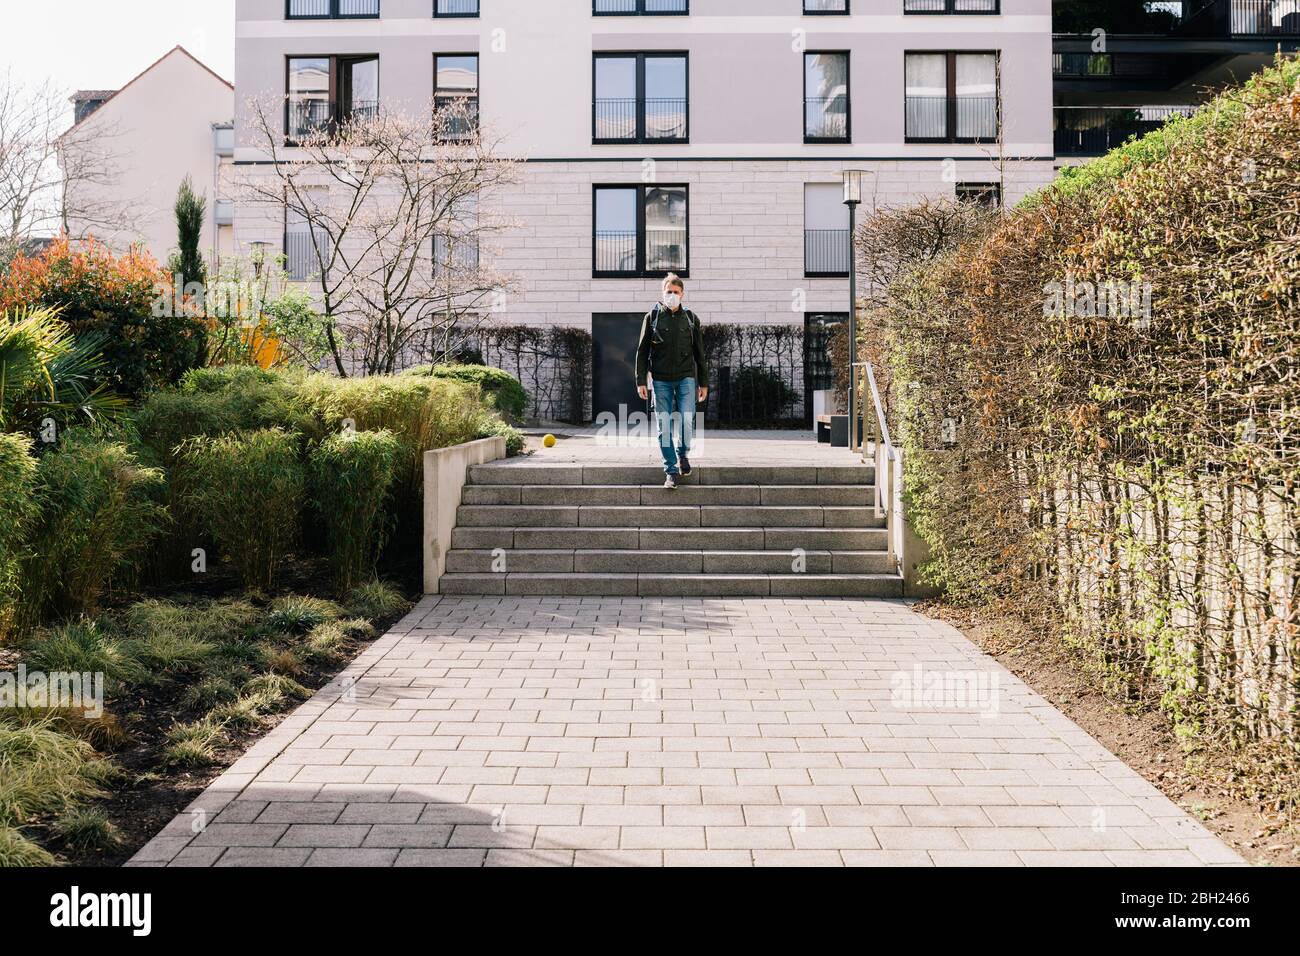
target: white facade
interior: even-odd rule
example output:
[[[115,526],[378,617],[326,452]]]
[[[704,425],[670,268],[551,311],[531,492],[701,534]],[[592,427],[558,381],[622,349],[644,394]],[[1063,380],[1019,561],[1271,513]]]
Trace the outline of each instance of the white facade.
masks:
[[[64,169],[76,168],[80,160],[67,154],[77,149],[93,150],[94,161],[104,167],[101,174],[79,183],[75,178],[65,184],[72,216],[67,224],[69,236],[81,239],[92,235],[118,254],[135,244],[141,245],[163,264],[178,243],[173,208],[180,183],[189,175],[196,192],[206,195],[208,214],[201,247],[212,257],[234,248],[233,225],[229,208],[219,206],[222,165],[233,161],[233,150],[219,156],[214,126],[229,124],[234,114],[235,88],[180,47],[176,47],[108,99],[61,137],[60,162]],[[76,209],[120,209],[120,228],[105,229],[100,222],[77,218]],[[94,195],[78,195],[77,190],[92,190]]]
[[[289,57],[378,55],[379,102],[408,109],[425,105],[435,93],[435,56],[477,54],[479,113],[513,156],[525,160],[523,177],[504,202],[521,227],[497,241],[496,266],[518,278],[520,291],[504,299],[495,318],[511,324],[560,324],[591,328],[595,314],[642,314],[657,298],[662,270],[651,270],[648,252],[620,257],[645,269],[639,275],[611,277],[597,267],[598,186],[686,186],[684,252],[688,302],[706,322],[802,323],[806,314],[848,311],[847,272],[826,278],[804,254],[820,240],[804,231],[829,235],[847,229],[847,212],[834,200],[843,169],[860,168],[870,173],[862,212],[927,196],[953,196],[962,183],[999,183],[1009,204],[1053,177],[1051,0],[1001,0],[994,15],[913,15],[903,9],[919,0],[852,0],[848,15],[806,15],[803,0],[690,0],[687,16],[593,15],[593,0],[481,0],[477,17],[431,16],[434,0],[383,0],[374,19],[289,19],[285,0],[237,0],[236,72],[240,110],[248,99],[287,95]],[[679,142],[594,142],[608,123],[600,85],[621,92],[612,77],[627,65],[597,66],[597,54],[685,54],[685,113],[666,125],[687,128]],[[944,75],[944,59],[907,60],[917,54],[961,54],[955,82],[976,91],[982,70],[1000,91],[1001,134],[985,142],[918,142],[909,132],[908,94]],[[846,141],[808,141],[809,124],[818,125],[816,97],[806,97],[807,54],[846,55],[848,80],[825,91],[826,114],[839,110],[848,124]],[[263,242],[280,249],[284,224],[243,208],[236,210],[236,244]],[[252,167],[265,158],[242,129],[237,113],[235,164]],[[664,129],[664,118],[638,102],[645,129]],[[638,95],[649,98],[651,79],[643,72]],[[368,7],[367,0],[337,0],[354,11]],[[676,96],[675,79],[654,81]],[[454,0],[457,9],[476,7],[472,0]],[[331,0],[304,0],[328,11]],[[625,197],[605,194],[614,208]],[[637,241],[650,247],[643,226]],[[634,9],[637,0],[612,0]]]

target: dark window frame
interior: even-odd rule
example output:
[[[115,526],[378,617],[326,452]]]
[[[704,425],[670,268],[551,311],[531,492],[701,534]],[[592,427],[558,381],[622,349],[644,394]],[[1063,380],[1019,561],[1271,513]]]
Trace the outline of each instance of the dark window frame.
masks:
[[[678,11],[650,11],[645,9],[646,0],[635,0],[638,9],[631,11],[601,11],[597,9],[598,0],[592,0],[592,16],[597,17],[636,16],[689,16],[689,0],[683,0],[685,9]]]
[[[907,10],[907,0],[903,0],[903,14],[910,16],[994,16],[1001,15],[1001,0],[994,0],[993,10],[956,10],[956,0],[944,0],[944,10]]]
[[[682,50],[674,51],[663,50],[641,51],[597,51],[592,53],[592,87],[591,132],[593,145],[686,145],[690,144],[691,68],[689,51]],[[645,64],[647,59],[682,59],[685,66],[685,136],[677,138],[647,138],[646,133],[646,101]],[[636,136],[632,138],[598,138],[597,104],[599,100],[597,82],[597,65],[600,59],[630,59],[634,59],[636,63]]]
[[[330,110],[329,125],[336,124],[344,113],[340,108],[340,98],[343,92],[341,83],[340,70],[344,64],[373,60],[378,64],[380,60],[380,54],[326,54],[294,53],[285,55],[284,106],[284,134],[286,144],[292,146],[297,142],[292,135],[290,120],[293,93],[290,87],[290,80],[292,75],[291,64],[296,59],[324,59],[329,61],[329,85],[327,102]]]
[[[955,183],[955,197],[958,202],[962,202],[986,206],[993,209],[1001,209],[1003,204],[1003,184],[999,181],[968,181],[964,180]]]
[[[459,98],[473,101],[473,112],[474,132],[478,131],[480,122],[481,70],[482,58],[479,52],[456,52],[438,51],[433,54],[433,101],[436,109],[438,96],[438,61],[440,57],[472,57],[476,60],[475,75],[475,87],[472,95],[467,95],[462,90],[448,95],[454,95]]]
[[[850,50],[806,50],[801,64],[803,92],[801,118],[804,144],[849,144],[853,143],[852,120],[852,59]],[[825,55],[841,55],[845,58],[846,128],[844,137],[817,137],[808,135],[808,74],[807,57]]]
[[[353,20],[376,19],[381,18],[382,0],[376,0],[376,12],[372,14],[343,14],[339,12],[340,0],[330,0],[330,12],[325,14],[305,15],[292,13],[292,6],[293,0],[285,0],[285,20]]]
[[[843,0],[844,4],[844,10],[808,10],[808,0],[803,0],[802,7],[802,13],[806,16],[847,16],[851,15],[851,0]]]
[[[985,144],[996,143],[1002,129],[1001,70],[1001,51],[986,49],[941,49],[937,50],[919,49],[904,50],[903,63],[904,110],[904,142],[908,144]],[[908,135],[906,129],[907,75],[907,57],[913,55],[942,55],[946,56],[946,128],[948,135],[941,137],[918,137]],[[956,57],[964,55],[992,55],[995,59],[995,129],[992,137],[957,137]]]
[[[673,271],[683,279],[690,279],[691,247],[690,184],[683,182],[653,183],[592,183],[591,229],[592,249],[592,279],[662,279]],[[677,189],[684,191],[686,198],[685,270],[658,269],[652,270],[646,268],[646,224],[645,209],[646,191],[654,188]],[[598,210],[597,197],[600,190],[632,190],[636,192],[636,268],[631,271],[598,270],[598,247],[597,242]]]
[[[439,6],[439,0],[433,0],[433,17],[443,19],[468,19],[481,17],[481,0],[476,0],[475,11],[468,13],[440,13],[438,8]]]

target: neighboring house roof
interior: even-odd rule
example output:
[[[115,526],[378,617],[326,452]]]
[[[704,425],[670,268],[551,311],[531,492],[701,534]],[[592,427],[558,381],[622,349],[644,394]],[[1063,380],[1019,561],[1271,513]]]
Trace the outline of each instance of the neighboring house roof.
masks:
[[[184,55],[234,92],[234,86],[201,61],[182,46],[177,45],[133,78],[118,91],[100,91],[90,90],[78,91],[72,98],[74,102],[80,99],[103,99],[99,109],[127,90],[134,84],[170,57],[178,53]],[[61,139],[91,116],[95,115],[98,109],[83,117],[59,137]]]

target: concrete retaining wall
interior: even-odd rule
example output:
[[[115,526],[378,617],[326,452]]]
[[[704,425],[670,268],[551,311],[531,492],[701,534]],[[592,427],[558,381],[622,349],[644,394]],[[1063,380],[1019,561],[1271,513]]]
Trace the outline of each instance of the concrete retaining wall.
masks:
[[[469,466],[500,459],[506,456],[505,437],[491,437],[441,449],[426,451],[424,458],[424,499],[423,544],[424,590],[425,594],[439,594],[439,582],[445,570],[446,555],[449,550]]]

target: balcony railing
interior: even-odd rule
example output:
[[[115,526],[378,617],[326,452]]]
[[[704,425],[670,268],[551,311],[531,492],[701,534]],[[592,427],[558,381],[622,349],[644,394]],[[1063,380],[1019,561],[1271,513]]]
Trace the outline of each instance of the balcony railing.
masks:
[[[314,243],[311,231],[305,228],[294,228],[285,232],[285,244],[286,270],[290,279],[297,281],[304,281],[321,273],[324,261],[330,256],[330,243],[328,234],[318,230]]]
[[[850,268],[850,254],[849,229],[806,229],[804,233],[805,243],[805,274],[809,277],[848,277]]]
[[[650,272],[676,271],[684,273],[687,268],[687,229],[680,227],[663,226],[647,226],[645,240],[646,270]],[[638,233],[631,231],[602,231],[595,233],[595,269],[597,273],[637,275]]]
[[[1054,53],[1053,58],[1053,75],[1061,77],[1106,77],[1113,76],[1115,72],[1114,60],[1111,54],[1099,53]]]
[[[687,100],[674,98],[597,98],[594,103],[594,139],[599,142],[684,141],[687,135]]]
[[[635,274],[637,267],[637,256],[638,234],[633,231],[598,231],[595,235],[595,271],[602,273],[620,273]]]
[[[924,140],[986,141],[996,139],[998,132],[998,109],[996,96],[959,96],[952,100],[947,96],[927,95],[912,95],[905,98],[905,135],[907,139]],[[949,130],[949,114],[950,104],[955,115],[956,130]]]
[[[459,17],[479,17],[479,0],[435,0],[434,16]]]
[[[480,262],[480,246],[475,238],[461,238],[452,243],[446,235],[437,235],[434,240],[434,265],[435,275],[440,276],[449,272],[471,272],[478,269]]]
[[[1189,116],[1197,109],[1192,106],[1141,106],[1133,107],[1054,107],[1054,136],[1056,155],[1093,156],[1103,154],[1122,145],[1131,138],[1145,135],[1161,127],[1171,117],[1176,115]]]
[[[288,0],[287,15],[289,19],[366,18],[376,18],[380,16],[380,0]]]
[[[378,115],[379,105],[377,101],[358,101],[340,111],[336,104],[322,99],[290,99],[287,104],[286,135],[293,142],[336,129],[339,124],[347,121],[373,119]]]
[[[686,228],[666,226],[646,226],[646,269],[651,272],[666,271],[687,272],[686,250],[687,232]]]
[[[849,101],[844,95],[829,97],[805,97],[805,139],[812,141],[846,141],[849,137]]]
[[[459,141],[472,139],[477,131],[479,124],[479,104],[477,96],[451,95],[436,95],[435,100],[435,110],[443,111],[440,133],[446,140]]]
[[[688,0],[593,0],[593,13],[597,15],[686,15],[689,9]]]
[[[999,0],[904,0],[904,13],[945,14],[972,14],[977,13],[990,14],[999,13]]]

